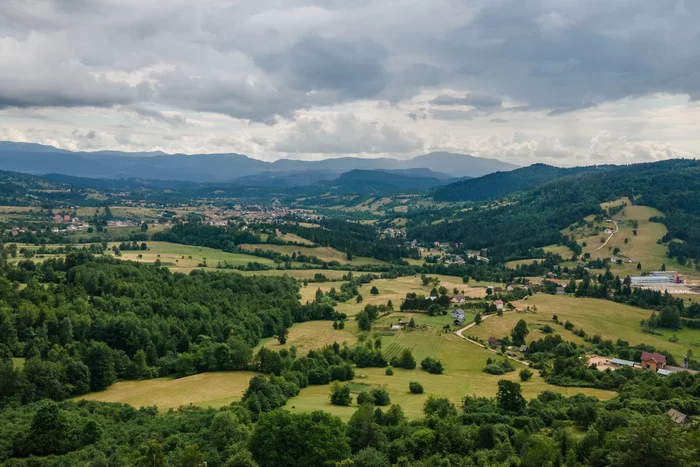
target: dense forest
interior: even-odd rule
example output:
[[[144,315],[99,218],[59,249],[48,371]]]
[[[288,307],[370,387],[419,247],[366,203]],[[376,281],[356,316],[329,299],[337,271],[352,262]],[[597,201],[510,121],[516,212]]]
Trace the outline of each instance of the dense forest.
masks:
[[[280,224],[279,229],[284,233],[293,233],[322,246],[328,246],[347,253],[349,259],[355,256],[370,257],[385,261],[397,261],[403,258],[419,258],[419,253],[417,249],[404,246],[404,239],[381,238],[376,227],[337,219],[325,219],[320,222],[321,228],[305,227],[295,223]]]
[[[419,210],[408,213],[408,235],[427,241],[444,241],[461,242],[467,247],[473,249],[488,247],[490,255],[503,259],[530,248],[569,241],[558,231],[588,215],[601,212],[600,203],[627,196],[636,204],[654,207],[663,212],[665,217],[656,220],[663,222],[669,229],[669,234],[663,241],[670,242],[669,254],[678,258],[681,263],[690,258],[700,258],[700,164],[693,160],[669,160],[662,162],[624,166],[569,176],[551,181],[516,196],[513,202],[487,208],[441,213],[444,221],[435,223],[435,214]]]
[[[461,181],[447,185],[436,190],[433,194],[433,198],[438,201],[458,202],[463,201],[479,201],[502,198],[517,192],[532,189],[546,182],[567,176],[596,171],[597,172],[611,168],[613,166],[598,166],[562,168],[540,163],[510,171],[492,173],[478,178]]]
[[[4,277],[0,277],[0,402],[6,398],[26,402],[43,398],[60,400],[69,396],[106,388],[118,379],[136,379],[175,374],[182,376],[204,371],[247,369],[250,351],[263,337],[286,336],[286,329],[294,323],[316,319],[334,319],[332,304],[316,303],[301,305],[298,300],[298,283],[290,277],[246,276],[230,273],[209,273],[198,271],[186,275],[155,266],[116,260],[107,257],[95,258],[87,250],[69,254],[65,259],[50,259],[37,264],[29,260],[21,260],[16,267],[3,263]],[[12,358],[24,358],[26,362],[22,373],[12,366]],[[7,254],[3,248],[0,252],[5,259]]]

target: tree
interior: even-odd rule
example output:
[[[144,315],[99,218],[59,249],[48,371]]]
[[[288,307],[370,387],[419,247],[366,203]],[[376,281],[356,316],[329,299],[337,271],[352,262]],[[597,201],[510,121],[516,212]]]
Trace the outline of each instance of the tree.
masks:
[[[411,349],[404,349],[398,359],[392,363],[392,366],[406,369],[411,370],[416,368],[416,362],[410,350]]]
[[[378,406],[386,406],[391,404],[390,397],[388,391],[384,388],[376,388],[371,391],[371,394],[374,400],[374,404]]]
[[[642,264],[641,263],[637,263],[636,269],[637,268],[639,270],[643,269],[642,268]]]
[[[572,410],[571,417],[576,424],[578,426],[586,429],[597,420],[598,413],[595,405],[591,403],[579,403],[574,406]]]
[[[372,322],[370,317],[367,313],[363,312],[359,312],[357,320],[358,322],[358,328],[361,330],[366,331],[370,331],[372,326]]]
[[[474,318],[474,322],[477,326],[478,325],[482,322],[482,318],[481,313],[477,313]]]
[[[352,463],[353,467],[390,467],[390,463],[385,454],[372,447],[368,447],[359,451],[352,459]]]
[[[294,467],[303,465],[315,466],[332,465],[349,457],[350,451],[344,425],[340,419],[321,411],[316,411],[309,413],[295,414],[282,410],[278,410],[260,415],[249,442],[249,448],[255,460],[260,467]]]
[[[554,467],[557,456],[556,447],[552,439],[542,435],[538,434],[531,436],[528,440],[522,458],[522,467]]]
[[[525,339],[529,332],[527,325],[525,321],[521,319],[518,322],[511,332],[512,341],[514,345],[525,345]]]
[[[282,345],[286,344],[288,337],[289,333],[289,329],[283,326],[281,326],[276,336],[278,341],[280,345]]]
[[[498,383],[498,389],[496,398],[498,406],[505,412],[520,413],[525,408],[526,402],[521,393],[521,387],[519,383],[507,380],[500,380]]]
[[[148,224],[145,222],[144,221],[141,225],[141,232],[144,233],[148,231]]]
[[[332,387],[332,391],[330,397],[331,403],[334,405],[346,406],[350,406],[352,402],[352,399],[349,385],[346,384],[342,385],[336,381]]]
[[[409,383],[409,391],[414,394],[421,394],[425,391],[424,390],[423,386],[418,382],[412,381],[410,382]]]
[[[112,351],[104,342],[91,341],[88,345],[87,352],[85,356],[84,361],[90,372],[90,389],[93,391],[99,391],[105,389],[116,381],[116,374]]]
[[[370,293],[373,295],[378,295],[379,293],[379,291],[377,287],[376,286],[372,286]]]
[[[387,441],[380,425],[376,422],[374,409],[369,405],[362,405],[352,416],[347,424],[347,434],[350,439],[350,447],[353,452],[357,452],[365,448],[370,447],[381,449]]]
[[[153,439],[148,441],[143,455],[137,461],[137,467],[166,467],[167,464],[162,444],[161,445],[158,441]]]
[[[361,303],[363,302],[363,298],[361,294],[360,296],[359,293],[356,298],[356,303]]]
[[[526,368],[519,372],[520,379],[524,382],[528,381],[532,378],[533,374],[533,372]]]

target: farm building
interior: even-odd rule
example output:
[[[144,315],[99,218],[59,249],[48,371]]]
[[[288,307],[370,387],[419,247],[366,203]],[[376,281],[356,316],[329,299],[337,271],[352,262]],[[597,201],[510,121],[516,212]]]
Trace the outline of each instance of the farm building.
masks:
[[[464,320],[465,314],[464,310],[460,309],[457,309],[453,311],[451,315],[454,319]]]
[[[690,417],[674,409],[670,409],[667,414],[671,419],[673,421],[682,427],[687,427],[692,421]]]
[[[452,303],[464,303],[465,299],[466,298],[462,295],[455,295],[451,300]]]
[[[391,326],[391,330],[401,330],[401,326],[397,324],[395,324]]]
[[[631,276],[630,281],[631,285],[635,286],[654,285],[663,285],[672,283],[671,278],[666,276]]]
[[[489,337],[488,341],[488,345],[491,347],[497,347],[501,345],[501,341],[497,338],[492,336],[493,337]]]
[[[655,371],[666,368],[666,358],[663,354],[647,352],[646,351],[642,353],[641,358],[640,358],[643,369],[651,369]]]
[[[497,310],[502,311],[504,310],[504,305],[503,301],[499,299],[494,301],[493,304],[496,308]]]
[[[557,286],[559,287],[556,287],[556,295],[564,295],[565,293],[565,287],[561,286]]]
[[[634,367],[635,363],[635,362],[627,360],[617,358],[613,358],[610,363],[616,366],[623,366]]]

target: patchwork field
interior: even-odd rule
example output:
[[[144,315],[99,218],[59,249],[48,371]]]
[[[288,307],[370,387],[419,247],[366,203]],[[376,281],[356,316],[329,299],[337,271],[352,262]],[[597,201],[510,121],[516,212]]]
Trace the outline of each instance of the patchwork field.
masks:
[[[499,337],[508,335],[519,319],[525,319],[531,331],[527,338],[528,342],[544,336],[538,329],[545,324],[549,324],[567,340],[580,343],[582,339],[558,325],[552,323],[552,317],[555,313],[562,322],[571,321],[577,328],[581,328],[589,335],[599,334],[603,338],[615,341],[619,338],[627,341],[631,344],[647,344],[670,352],[679,360],[691,348],[696,355],[700,350],[700,331],[687,329],[679,331],[660,330],[660,336],[643,333],[639,322],[649,317],[650,311],[605,300],[541,294],[536,294],[520,302],[515,302],[515,306],[537,308],[536,312],[529,312],[524,314],[506,313],[502,316],[493,316],[481,324],[470,329],[466,334],[475,336],[486,341],[490,336]],[[675,334],[678,338],[677,342],[668,341]]]
[[[140,381],[125,381],[116,383],[104,391],[85,395],[78,398],[79,399],[126,403],[138,407],[155,405],[162,410],[191,404],[201,406],[218,408],[240,400],[251,379],[256,373],[243,371],[241,372],[223,372],[205,373],[177,379],[167,378],[162,378]]]

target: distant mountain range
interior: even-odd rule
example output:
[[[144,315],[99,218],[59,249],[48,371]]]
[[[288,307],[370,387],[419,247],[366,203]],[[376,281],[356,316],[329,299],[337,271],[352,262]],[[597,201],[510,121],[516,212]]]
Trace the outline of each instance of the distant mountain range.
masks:
[[[176,180],[206,182],[219,182],[230,181],[243,184],[266,185],[271,183],[283,186],[305,186],[324,180],[332,180],[347,172],[354,170],[426,170],[421,176],[443,180],[453,177],[477,177],[497,171],[506,171],[516,169],[515,165],[497,160],[444,152],[436,152],[404,160],[385,158],[366,158],[348,157],[309,161],[283,159],[272,162],[257,160],[241,154],[203,154],[191,155],[150,152],[135,153],[112,151],[86,152],[72,152],[38,144],[24,143],[0,142],[0,166],[4,170],[41,175],[50,173],[89,178],[106,178],[113,179],[134,178],[158,180]]]
[[[501,198],[517,192],[532,189],[546,182],[569,176],[591,172],[607,170],[615,166],[595,166],[563,168],[539,163],[505,172],[497,172],[485,175],[481,177],[461,181],[444,186],[436,190],[433,195],[434,199],[441,201],[480,201]]]

